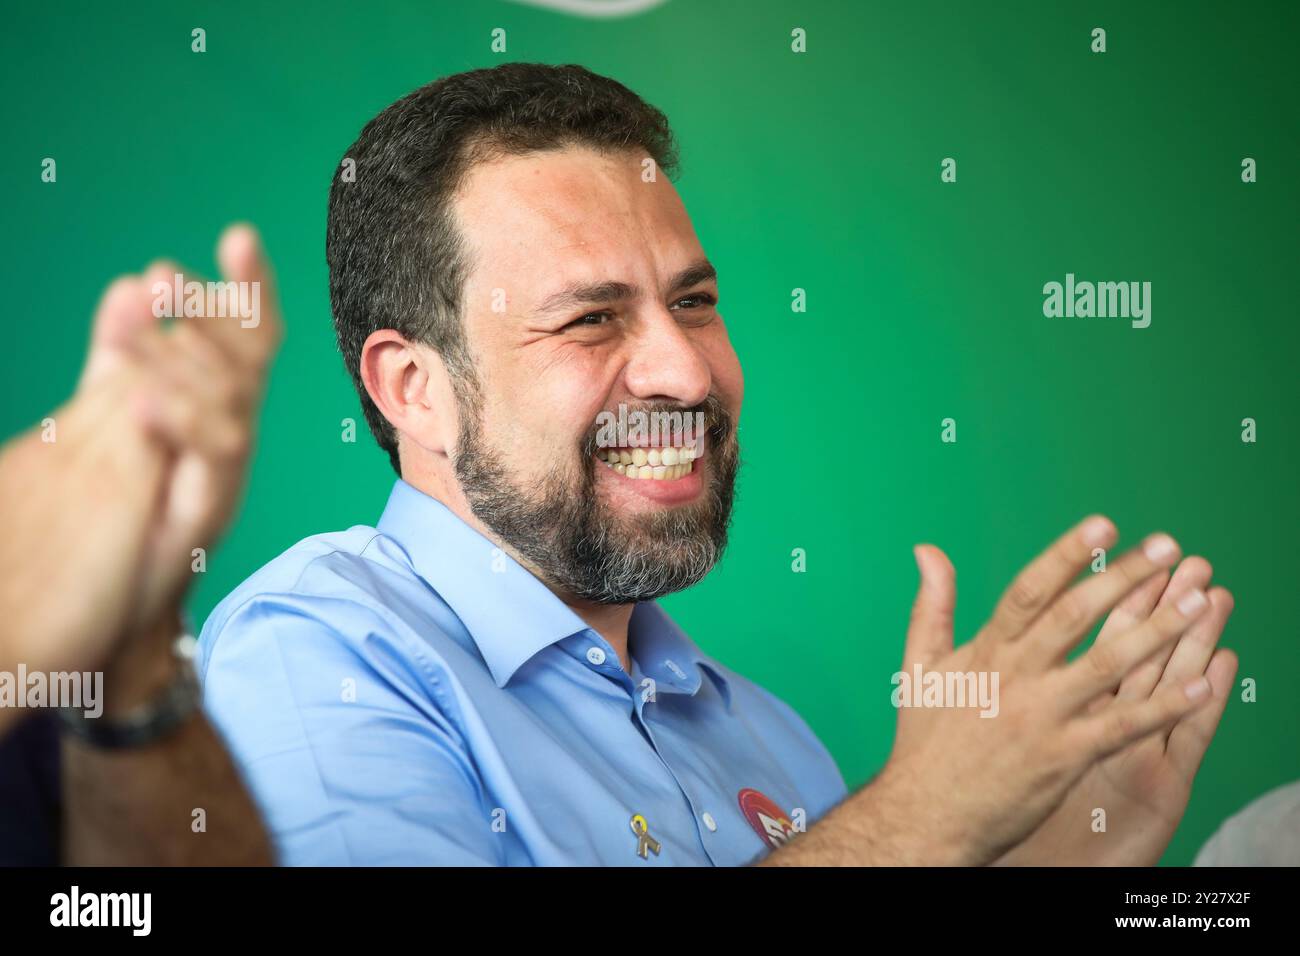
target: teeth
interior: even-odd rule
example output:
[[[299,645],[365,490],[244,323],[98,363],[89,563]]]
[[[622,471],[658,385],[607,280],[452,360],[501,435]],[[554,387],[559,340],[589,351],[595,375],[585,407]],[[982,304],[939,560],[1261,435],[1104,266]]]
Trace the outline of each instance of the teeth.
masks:
[[[607,462],[607,466],[617,473],[632,479],[675,480],[693,472],[693,462],[686,462],[671,466],[660,465],[654,466],[647,464],[641,466],[631,465],[624,465],[621,461]]]
[[[694,470],[694,461],[702,456],[702,452],[696,448],[670,446],[661,448],[607,449],[597,450],[597,457],[618,474],[633,479],[676,480],[689,474]]]
[[[666,446],[661,448],[600,449],[595,453],[599,459],[614,463],[635,464],[639,467],[645,464],[670,466],[702,457],[702,451],[696,447],[686,446]]]

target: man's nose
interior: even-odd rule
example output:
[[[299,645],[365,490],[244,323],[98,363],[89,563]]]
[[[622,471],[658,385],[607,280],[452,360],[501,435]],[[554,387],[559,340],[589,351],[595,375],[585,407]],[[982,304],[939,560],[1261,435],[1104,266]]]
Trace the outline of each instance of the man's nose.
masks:
[[[638,324],[637,334],[630,343],[632,351],[625,372],[627,388],[633,397],[643,400],[669,400],[690,408],[702,403],[710,392],[712,384],[711,370],[701,350],[686,330],[679,324],[671,311],[661,308]]]

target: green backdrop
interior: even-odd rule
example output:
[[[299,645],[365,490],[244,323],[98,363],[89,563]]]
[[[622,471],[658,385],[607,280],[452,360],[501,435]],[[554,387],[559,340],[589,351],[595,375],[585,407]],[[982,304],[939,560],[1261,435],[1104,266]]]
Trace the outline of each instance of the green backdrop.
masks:
[[[4,77],[6,333],[0,435],[25,428],[62,400],[74,384],[94,303],[109,279],[164,254],[212,271],[212,242],[225,222],[246,217],[261,226],[279,272],[289,334],[275,370],[250,487],[239,519],[192,595],[198,620],[243,577],[302,537],[377,519],[393,476],[367,434],[343,444],[340,422],[361,412],[332,340],[323,245],[327,189],[335,164],[364,122],[398,96],[441,75],[511,59],[582,64],[623,81],[670,115],[684,151],[679,189],[721,277],[722,307],[747,376],[742,478],[730,552],[707,582],[664,603],[708,652],[789,700],[830,747],[851,787],[865,782],[887,756],[895,716],[888,699],[916,582],[910,546],[924,539],[945,547],[959,569],[959,634],[973,634],[1014,572],[1069,523],[1094,510],[1114,517],[1127,544],[1160,527],[1211,561],[1238,604],[1226,638],[1258,685],[1258,702],[1232,701],[1165,863],[1186,864],[1221,819],[1269,788],[1300,776],[1297,634],[1287,602],[1295,593],[1297,346],[1296,255],[1300,5],[1209,3],[863,3],[675,0],[629,19],[587,20],[515,2],[392,3],[37,4],[9,10],[0,49]],[[1152,282],[1152,322],[1044,317],[1042,286],[1070,272],[1082,279]],[[807,30],[807,53],[791,53],[791,29]],[[192,28],[207,30],[207,53],[191,53]],[[1242,183],[1242,158],[1258,161],[1258,182]],[[57,159],[57,183],[40,181],[43,158]],[[957,160],[957,182],[939,181],[943,158]],[[791,549],[806,549],[807,572],[791,572]],[[940,442],[941,420],[957,421],[957,442]],[[1091,52],[1093,27],[1107,30],[1107,52]],[[807,312],[791,311],[792,289],[807,289]],[[1257,420],[1258,442],[1242,443],[1244,417]],[[507,52],[491,52],[493,29],[506,30]]]

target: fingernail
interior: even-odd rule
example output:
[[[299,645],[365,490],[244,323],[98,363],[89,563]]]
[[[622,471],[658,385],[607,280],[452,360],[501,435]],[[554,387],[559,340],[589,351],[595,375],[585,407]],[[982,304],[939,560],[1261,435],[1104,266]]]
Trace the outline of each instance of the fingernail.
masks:
[[[1196,701],[1205,697],[1210,692],[1210,683],[1206,677],[1202,676],[1186,685],[1184,689],[1186,695],[1189,700]]]
[[[1088,520],[1084,525],[1082,531],[1083,539],[1089,547],[1104,547],[1109,541],[1113,532],[1113,524],[1106,518],[1099,515]]]
[[[1165,534],[1156,534],[1148,538],[1143,547],[1144,553],[1153,563],[1162,564],[1171,563],[1178,551],[1177,545],[1172,538]]]
[[[1205,593],[1199,589],[1193,589],[1179,599],[1176,606],[1179,612],[1184,616],[1189,617],[1197,613],[1206,605],[1207,601]]]

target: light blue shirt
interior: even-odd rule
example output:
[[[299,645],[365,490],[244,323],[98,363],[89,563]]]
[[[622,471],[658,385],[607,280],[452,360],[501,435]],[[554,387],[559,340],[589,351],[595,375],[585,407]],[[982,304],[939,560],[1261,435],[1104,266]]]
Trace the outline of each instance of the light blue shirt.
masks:
[[[398,480],[379,524],[305,539],[254,574],[217,607],[202,630],[199,662],[208,714],[225,737],[272,834],[282,863],[313,865],[738,865],[752,862],[811,824],[847,795],[834,759],[800,717],[776,696],[707,657],[653,601],[635,607],[629,629],[630,677],[612,647],[537,579],[437,501]]]

